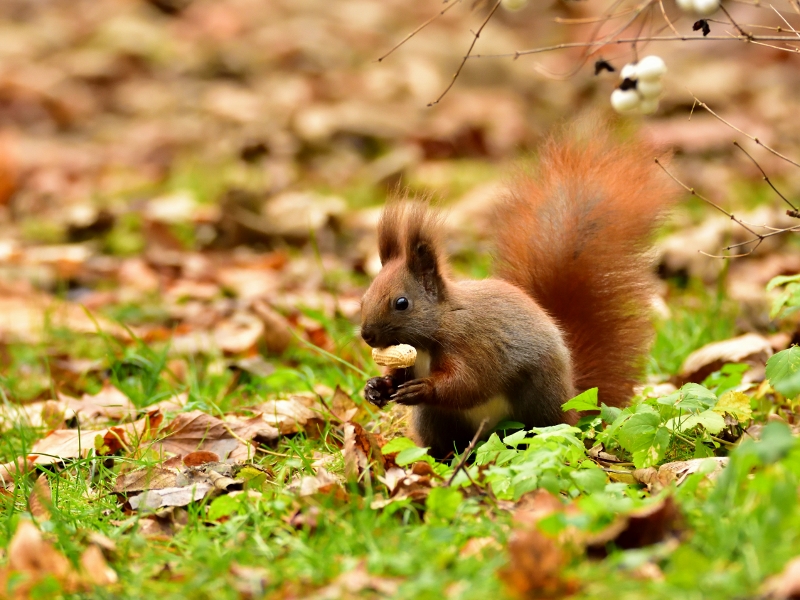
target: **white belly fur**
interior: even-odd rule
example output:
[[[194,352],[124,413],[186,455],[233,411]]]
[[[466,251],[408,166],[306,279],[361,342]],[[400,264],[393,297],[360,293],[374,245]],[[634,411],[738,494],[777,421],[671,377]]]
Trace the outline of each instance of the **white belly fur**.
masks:
[[[484,429],[484,434],[492,429],[503,420],[508,418],[511,413],[511,408],[507,400],[504,396],[496,396],[479,406],[462,412],[462,413],[467,420],[476,430],[484,419],[487,419],[487,423]]]
[[[476,429],[484,419],[487,419],[487,424],[484,429],[484,433],[490,430],[503,420],[508,418],[511,413],[511,408],[506,398],[502,396],[496,396],[479,406],[462,412],[463,415],[472,426]],[[414,378],[423,378],[429,376],[431,371],[431,358],[430,353],[419,349],[414,367]]]

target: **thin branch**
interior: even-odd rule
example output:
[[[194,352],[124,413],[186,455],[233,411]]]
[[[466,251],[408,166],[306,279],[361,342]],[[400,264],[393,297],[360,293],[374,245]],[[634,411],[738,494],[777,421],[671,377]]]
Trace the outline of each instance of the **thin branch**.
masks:
[[[618,19],[640,9],[634,7],[611,15],[608,14],[597,17],[575,18],[555,17],[553,21],[560,24],[575,25],[597,23],[605,23],[611,20]]]
[[[454,2],[427,20],[410,33],[387,52],[376,60],[377,62],[381,62],[418,33],[437,19],[442,16],[452,8],[461,2],[463,0],[454,0]]]
[[[674,26],[668,17],[663,3],[663,0],[659,0],[659,4],[662,15],[669,28],[671,29],[676,36],[680,36],[680,34]]]
[[[736,28],[740,35],[745,36],[749,40],[753,38],[753,34],[745,31],[733,18],[724,6],[720,3],[719,7],[725,14],[728,18],[731,24]]]
[[[484,418],[481,422],[475,434],[470,443],[462,455],[456,467],[445,485],[450,486],[458,473],[464,466],[469,456],[474,449],[484,429],[488,422],[488,418]]]
[[[794,36],[679,36],[652,36],[641,38],[623,38],[612,40],[585,42],[570,42],[526,50],[521,50],[511,53],[489,54],[480,54],[472,55],[468,58],[517,58],[524,55],[541,53],[568,48],[583,48],[610,45],[657,41],[741,41],[745,42],[756,41],[781,41],[794,40]]]
[[[773,184],[762,167],[760,165],[738,142],[734,141],[733,144],[743,152],[753,163],[759,170],[762,173],[763,179],[775,192],[792,210],[796,211],[799,209],[791,203]]]
[[[790,29],[793,32],[799,37],[800,37],[800,33],[795,30],[795,29],[789,22],[774,6],[770,5],[770,6],[773,10],[784,22]]]
[[[700,253],[711,258],[719,258],[723,259],[740,258],[748,256],[755,252],[764,240],[770,237],[788,232],[795,232],[800,231],[800,225],[793,227],[782,229],[777,229],[769,233],[763,234],[758,233],[752,229],[744,222],[733,215],[717,204],[698,193],[695,189],[688,186],[668,171],[660,161],[656,157],[655,161],[662,170],[672,179],[692,195],[700,199],[727,216],[736,223],[755,237],[749,240],[724,247],[722,250],[727,251],[752,244],[756,244],[747,252],[733,255],[715,255],[707,253],[701,250]]]
[[[492,17],[500,6],[501,4],[501,0],[497,0],[497,1],[480,26],[475,33],[472,41],[467,52],[454,75],[450,83],[437,99],[426,106],[430,107],[439,103],[443,97],[447,94],[452,87],[470,56],[473,49],[482,31]]]
[[[763,143],[756,137],[745,132],[724,119],[715,112],[705,103],[692,94],[695,102],[719,120],[732,129],[747,137],[776,156],[797,167],[800,168],[800,164],[789,158]]]

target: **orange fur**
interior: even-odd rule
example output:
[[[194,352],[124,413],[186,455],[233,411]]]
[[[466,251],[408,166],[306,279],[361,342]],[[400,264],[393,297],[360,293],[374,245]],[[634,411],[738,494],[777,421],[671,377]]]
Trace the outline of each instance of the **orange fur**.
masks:
[[[615,406],[627,403],[641,374],[645,354],[651,339],[650,302],[654,289],[649,249],[653,232],[676,196],[653,162],[654,150],[643,143],[610,141],[608,131],[594,132],[588,139],[573,131],[566,135],[549,139],[533,172],[518,178],[497,212],[499,276],[527,291],[556,321],[563,331],[573,360],[575,388],[580,391],[598,386],[600,401]]]

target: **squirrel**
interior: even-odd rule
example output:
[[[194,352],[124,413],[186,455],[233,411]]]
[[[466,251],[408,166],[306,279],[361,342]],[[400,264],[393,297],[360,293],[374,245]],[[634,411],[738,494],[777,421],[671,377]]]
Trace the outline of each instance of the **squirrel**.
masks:
[[[369,379],[364,390],[365,399],[381,407],[390,401],[412,406],[412,437],[439,459],[468,445],[483,423],[483,436],[504,419],[522,422],[526,428],[578,422],[578,413],[562,411],[561,405],[584,390],[599,387],[599,401],[612,407],[627,404],[642,373],[652,334],[651,303],[655,282],[651,261],[652,236],[676,197],[648,157],[653,149],[640,142],[615,142],[606,127],[589,132],[573,126],[566,134],[552,136],[545,144],[531,173],[518,175],[495,209],[497,275],[483,280],[454,280],[443,252],[441,218],[423,203],[403,200],[386,204],[377,227],[381,269],[362,299],[361,336],[368,346],[380,348],[403,343],[417,348],[416,365],[405,369],[391,369],[383,376]]]

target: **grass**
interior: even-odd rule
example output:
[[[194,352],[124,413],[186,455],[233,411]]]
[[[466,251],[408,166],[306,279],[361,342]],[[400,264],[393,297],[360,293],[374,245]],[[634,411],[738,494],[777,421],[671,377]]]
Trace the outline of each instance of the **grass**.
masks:
[[[59,471],[44,471],[53,489],[53,518],[40,524],[72,561],[77,561],[91,531],[101,532],[117,544],[112,563],[121,581],[110,589],[98,589],[91,597],[135,598],[154,595],[164,598],[240,598],[245,584],[235,573],[242,565],[258,568],[259,578],[249,583],[255,595],[280,598],[306,594],[330,584],[341,574],[358,568],[397,586],[393,598],[511,598],[497,574],[509,557],[495,546],[473,555],[466,549],[470,540],[487,538],[504,548],[512,529],[510,513],[475,497],[467,497],[449,517],[440,519],[408,500],[381,510],[370,509],[375,487],[350,487],[343,499],[332,496],[300,497],[285,487],[295,475],[309,474],[310,457],[339,452],[341,433],[329,424],[317,439],[301,433],[284,439],[255,461],[274,475],[258,499],[225,496],[188,507],[184,525],[170,538],[150,540],[137,533],[137,517],[126,514],[112,490],[115,474],[124,462],[118,459],[76,461]],[[797,467],[788,460],[771,466],[749,482],[742,474],[725,489],[704,488],[698,481],[677,492],[688,524],[683,545],[660,561],[666,580],[642,582],[630,576],[632,566],[660,551],[658,547],[626,552],[614,551],[603,561],[577,561],[571,569],[584,583],[583,597],[657,598],[664,597],[728,598],[755,588],[766,575],[779,570],[798,543]],[[270,376],[237,377],[231,370],[212,371],[209,360],[190,360],[186,384],[179,384],[167,373],[168,351],[140,343],[126,348],[95,336],[72,340],[73,358],[103,356],[108,377],[141,408],[179,391],[189,390],[190,406],[216,414],[281,393],[340,385],[358,400],[363,377],[355,370],[303,345],[294,346]],[[676,304],[674,318],[661,326],[653,354],[653,373],[673,373],[683,355],[701,343],[730,335],[733,315],[693,291]],[[18,397],[26,390],[23,373],[47,374],[48,357],[29,346],[9,346],[10,364],[0,382],[6,393]],[[20,518],[26,518],[32,480],[23,480],[10,496],[0,496],[0,546],[7,546]],[[349,323],[329,320],[325,323],[337,345],[337,351],[365,369],[367,364]],[[32,429],[18,426],[0,437],[0,461],[26,453],[37,436]],[[52,597],[54,581],[44,581],[32,597]],[[54,348],[71,341],[58,334],[42,346]],[[364,597],[381,597],[377,592],[364,592]],[[330,468],[341,471],[343,464],[334,462]]]

